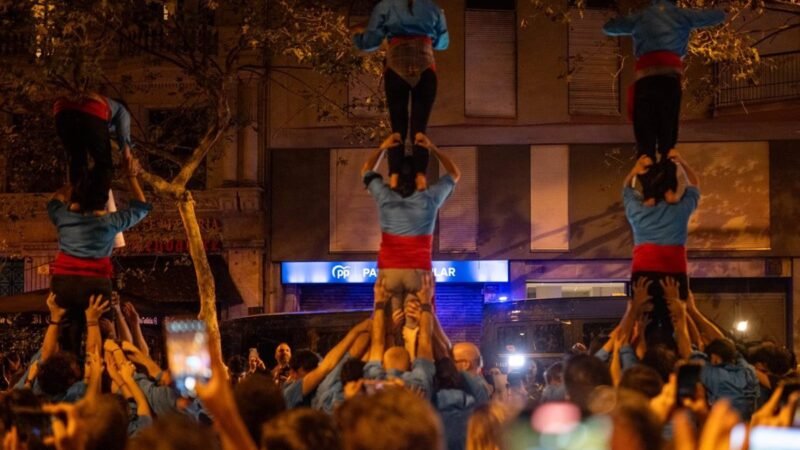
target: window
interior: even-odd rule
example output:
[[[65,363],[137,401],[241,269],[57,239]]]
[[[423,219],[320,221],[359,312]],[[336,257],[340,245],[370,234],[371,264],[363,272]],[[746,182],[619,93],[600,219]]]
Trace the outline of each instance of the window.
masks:
[[[0,258],[0,296],[5,296],[17,294],[24,292],[24,260],[22,259]]]
[[[468,9],[465,14],[465,114],[470,117],[515,118],[517,113],[516,90],[516,15],[514,10]]]
[[[569,105],[569,113],[573,115],[587,115],[618,116],[620,112],[620,103],[619,86],[620,56],[619,39],[606,36],[601,32],[608,16],[608,9],[587,9],[585,9],[581,18],[577,11],[572,12],[575,19],[569,23],[568,59]]]
[[[530,282],[526,284],[526,297],[529,299],[548,299],[571,298],[603,297],[627,296],[626,282],[592,282],[572,283],[568,282],[558,283],[546,283]]]
[[[530,185],[531,195],[531,251],[568,251],[570,235],[569,208],[569,145],[544,145],[542,146],[531,146],[531,181]]]
[[[167,180],[171,180],[179,173],[181,166],[178,161],[182,162],[189,158],[206,130],[208,120],[207,111],[203,109],[189,109],[185,110],[169,109],[154,109],[148,111],[148,134],[151,140],[157,143],[165,152],[174,156],[174,160],[149,154],[147,158],[149,170]],[[205,189],[206,183],[206,161],[203,161],[187,184],[187,189]]]
[[[439,211],[439,251],[444,252],[460,253],[477,251],[478,219],[478,200],[477,149],[473,147],[467,148],[454,148],[440,149],[455,162],[462,171],[460,180],[457,188]],[[445,170],[439,163],[439,175],[445,174]]]
[[[371,150],[367,149],[335,149],[331,151],[330,172],[330,239],[329,246],[330,252],[374,252],[378,250],[381,238],[377,207],[372,197],[364,187],[360,176],[361,164]],[[386,166],[378,172],[387,173]]]

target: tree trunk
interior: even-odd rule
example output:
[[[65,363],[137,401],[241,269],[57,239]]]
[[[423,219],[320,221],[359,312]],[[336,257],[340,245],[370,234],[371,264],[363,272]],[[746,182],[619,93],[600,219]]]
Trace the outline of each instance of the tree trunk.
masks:
[[[190,192],[186,191],[178,202],[178,208],[187,236],[189,251],[196,273],[200,303],[200,311],[197,317],[204,321],[207,327],[209,336],[209,346],[212,358],[222,358],[220,329],[217,317],[215,283],[208,261],[203,240],[194,207],[195,203]]]

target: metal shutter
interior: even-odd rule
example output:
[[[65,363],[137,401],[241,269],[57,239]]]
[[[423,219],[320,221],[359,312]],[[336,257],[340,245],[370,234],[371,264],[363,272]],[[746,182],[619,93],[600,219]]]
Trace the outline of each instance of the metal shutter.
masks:
[[[586,9],[580,19],[577,11],[573,11],[573,15],[576,19],[571,21],[569,27],[568,57],[569,71],[569,113],[575,115],[595,115],[616,116],[620,115],[619,98],[619,81],[616,75],[619,71],[620,59],[619,39],[605,36],[601,30],[608,17],[610,11]]]
[[[456,189],[440,210],[439,215],[439,251],[444,252],[477,252],[478,216],[478,187],[477,164],[477,150],[474,146],[466,148],[454,148],[440,149],[443,153],[447,154],[461,170],[461,177]],[[439,164],[439,173],[444,174],[446,170]]]
[[[360,173],[362,163],[368,156],[371,149],[333,149],[330,154],[330,241],[329,246],[330,252],[377,252],[380,242],[380,228],[376,203],[364,186],[361,180]],[[384,161],[381,173],[387,173]]]
[[[545,146],[531,146],[531,182],[530,186],[531,204],[531,251],[569,251],[569,147],[565,145],[547,145]]]
[[[467,116],[478,117],[497,117],[512,118],[516,117],[516,13],[511,11],[468,10],[465,13],[466,22],[465,43],[465,112]]]

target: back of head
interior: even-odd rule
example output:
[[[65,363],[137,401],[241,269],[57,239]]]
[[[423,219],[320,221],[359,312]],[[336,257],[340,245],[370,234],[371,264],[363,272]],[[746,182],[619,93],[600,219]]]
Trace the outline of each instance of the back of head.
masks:
[[[302,370],[305,374],[317,368],[321,360],[320,355],[308,349],[301,349],[293,354],[289,363],[291,370],[298,372]]]
[[[434,384],[435,390],[448,389],[465,390],[464,387],[463,377],[456,367],[452,359],[448,358],[443,358],[435,361],[435,373]]]
[[[98,397],[89,403],[82,406],[80,413],[85,422],[88,437],[84,450],[124,450],[128,436],[127,429],[129,421],[128,414],[119,401],[117,396],[106,394]]]
[[[611,442],[611,450],[647,450],[663,448],[662,427],[659,421],[651,409],[648,400],[641,394],[624,389],[619,389],[617,395],[615,406],[610,415],[613,421],[613,430]]]
[[[79,203],[81,210],[85,212],[104,210],[108,199],[108,192],[111,187],[110,183],[96,178],[88,178],[76,184],[72,198]]]
[[[246,359],[239,355],[235,355],[229,358],[227,363],[228,369],[231,374],[240,374],[246,371],[248,367]]]
[[[60,351],[51,356],[39,365],[39,372],[37,378],[42,391],[49,396],[54,396],[65,393],[73,384],[79,380],[80,374],[80,367],[76,356],[69,352]]]
[[[792,369],[791,358],[789,351],[784,348],[778,347],[774,345],[760,345],[751,352],[750,362],[754,364],[761,363],[765,366],[770,373],[777,376],[783,376]]]
[[[601,361],[593,356],[585,355],[575,355],[568,359],[565,366],[564,377],[564,381],[565,387],[569,401],[574,402],[585,414],[589,411],[588,407],[591,396],[595,389],[600,386],[610,386],[613,384],[609,370]]]
[[[482,357],[479,349],[475,344],[468,342],[460,342],[453,345],[452,354],[453,352],[453,359],[460,370],[471,372],[478,375],[483,365]]]
[[[561,361],[553,364],[546,370],[544,375],[546,384],[563,383],[564,371],[564,365]]]
[[[415,179],[416,175],[414,172],[413,164],[413,160],[407,156],[403,160],[398,176],[398,182],[396,186],[393,190],[404,198],[410,197],[412,195],[416,192],[416,183]]]
[[[409,371],[411,366],[410,356],[407,350],[404,347],[396,346],[388,349],[384,355],[384,367],[387,371],[392,370],[397,370],[401,372]]]
[[[210,428],[203,426],[183,415],[170,415],[158,418],[153,425],[144,429],[131,440],[126,450],[215,450],[219,448],[216,437]]]
[[[661,377],[662,382],[667,382],[671,373],[673,373],[675,366],[679,359],[677,353],[671,348],[665,345],[654,345],[648,347],[646,352],[642,359],[641,363],[656,370]]]
[[[719,338],[714,340],[705,347],[705,353],[710,357],[714,355],[718,356],[724,364],[731,364],[736,362],[738,353],[735,344],[730,340],[723,338]]]
[[[506,420],[504,406],[497,402],[493,402],[477,407],[469,419],[467,429],[466,450],[494,450],[506,448],[503,441],[504,435],[504,423]]]
[[[358,381],[359,379],[363,378],[363,373],[365,364],[362,360],[355,358],[348,359],[343,365],[341,372],[341,381],[343,385],[345,385],[350,382]]]
[[[338,450],[342,448],[339,433],[331,416],[319,411],[306,408],[300,408],[287,411],[266,422],[263,426],[260,441],[262,450],[315,450],[319,449]]]
[[[643,189],[643,198],[646,200],[653,198],[657,202],[665,200],[665,193],[669,190],[677,190],[678,181],[677,178],[677,167],[675,163],[669,160],[665,160],[651,166],[647,173],[639,176],[640,181]]]
[[[277,416],[286,409],[285,401],[280,389],[270,377],[257,373],[249,376],[235,386],[234,391],[234,396],[238,410],[251,436],[255,442],[259,442],[263,423]]]
[[[343,450],[371,450],[375,449],[388,450],[444,450],[443,426],[439,417],[429,402],[402,388],[385,388],[374,395],[366,396],[358,396],[343,403],[335,413],[337,422],[342,435]]]
[[[640,393],[649,399],[652,399],[660,394],[664,384],[660,374],[654,369],[646,365],[638,364],[623,371],[619,387],[628,389]]]

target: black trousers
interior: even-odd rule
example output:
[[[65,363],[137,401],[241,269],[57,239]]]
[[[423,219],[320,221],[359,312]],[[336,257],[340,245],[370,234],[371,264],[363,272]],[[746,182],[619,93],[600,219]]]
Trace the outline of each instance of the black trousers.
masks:
[[[113,176],[113,169],[112,150],[107,122],[100,118],[77,110],[65,110],[58,113],[55,118],[57,132],[67,152],[69,167],[69,179],[74,188],[81,183],[85,184],[92,179],[98,191],[105,193],[110,189]]]
[[[644,277],[652,281],[648,291],[649,294],[652,298],[653,308],[649,315],[650,321],[645,331],[645,336],[648,344],[664,343],[671,346],[674,345],[674,328],[672,324],[671,317],[664,296],[664,290],[659,282],[669,277],[676,280],[679,284],[679,293],[681,300],[685,301],[688,297],[689,289],[689,279],[687,273],[671,273],[659,272],[637,271],[632,274],[631,279],[632,285],[636,283],[640,277]]]
[[[429,68],[422,73],[420,80],[416,86],[412,86],[405,80],[391,69],[387,69],[385,73],[384,82],[391,124],[393,132],[400,133],[403,143],[409,133],[409,122],[410,124],[410,139],[414,140],[416,133],[425,133],[435,99],[438,85],[438,79],[435,71]],[[405,148],[402,144],[388,150],[389,174],[396,174],[400,172],[404,155]],[[426,148],[415,145],[413,149],[414,173],[426,173],[429,160],[429,152]],[[409,116],[409,99],[411,103],[410,114]]]
[[[638,155],[648,155],[656,163],[656,151],[660,154],[662,159],[666,157],[669,151],[675,147],[678,138],[679,118],[682,93],[680,77],[671,75],[655,75],[642,78],[635,83],[633,117],[634,131],[637,144]]]
[[[85,311],[88,306],[90,296],[102,294],[104,300],[111,300],[112,284],[110,279],[106,278],[77,276],[73,275],[53,275],[51,279],[51,290],[56,296],[56,303],[66,310],[64,321],[60,328],[59,342],[62,350],[72,352],[80,356],[82,337],[86,326]]]

